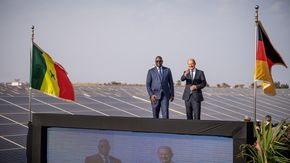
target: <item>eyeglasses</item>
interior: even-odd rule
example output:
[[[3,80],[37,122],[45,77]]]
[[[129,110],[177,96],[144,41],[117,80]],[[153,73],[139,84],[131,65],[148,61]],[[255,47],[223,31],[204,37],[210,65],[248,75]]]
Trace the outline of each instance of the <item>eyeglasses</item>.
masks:
[[[157,60],[154,62],[159,63],[163,62],[161,61],[163,60]]]

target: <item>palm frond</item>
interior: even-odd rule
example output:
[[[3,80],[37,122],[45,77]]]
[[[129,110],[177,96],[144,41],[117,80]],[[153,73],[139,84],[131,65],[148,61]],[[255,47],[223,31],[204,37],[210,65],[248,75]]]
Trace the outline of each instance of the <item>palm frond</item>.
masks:
[[[277,162],[281,163],[290,162],[289,154],[288,153],[290,150],[290,141],[288,137],[287,136],[287,132],[290,132],[290,125],[288,124],[287,124],[286,120],[282,120],[276,127],[272,127],[272,125],[269,125],[267,129],[264,123],[262,121],[261,132],[262,130],[261,135],[255,128],[256,137],[257,139],[255,144],[254,145],[246,144],[241,145],[241,152],[239,156],[245,158],[249,159],[248,160],[247,162],[261,163],[273,162]]]

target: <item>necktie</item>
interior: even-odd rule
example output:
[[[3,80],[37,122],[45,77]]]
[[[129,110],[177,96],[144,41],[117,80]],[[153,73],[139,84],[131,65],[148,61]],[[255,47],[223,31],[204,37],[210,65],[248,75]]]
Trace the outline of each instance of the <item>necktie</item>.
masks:
[[[193,72],[194,71],[190,70],[190,76],[192,80],[193,78]]]
[[[162,69],[160,68],[158,68],[158,73],[160,78],[162,78]]]

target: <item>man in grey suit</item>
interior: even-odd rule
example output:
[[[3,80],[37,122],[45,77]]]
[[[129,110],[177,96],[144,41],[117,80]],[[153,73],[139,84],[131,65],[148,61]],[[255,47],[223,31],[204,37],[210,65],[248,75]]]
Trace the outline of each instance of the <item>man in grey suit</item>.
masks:
[[[169,104],[169,100],[172,101],[174,100],[174,85],[171,71],[168,67],[162,66],[163,62],[162,57],[158,55],[155,59],[155,66],[152,68],[148,70],[148,72],[146,82],[147,91],[149,95],[151,103],[153,114],[153,118],[159,118],[160,109],[161,109],[162,117],[168,119],[169,117],[169,110],[168,112]]]
[[[204,99],[202,94],[202,90],[206,85],[206,79],[203,71],[199,70],[195,68],[196,64],[195,60],[191,58],[187,60],[188,69],[184,71],[183,75],[181,77],[181,81],[186,81],[186,83],[182,99],[185,101],[185,105],[186,109],[187,119],[191,119],[200,120],[201,107],[201,103]],[[193,114],[194,112],[194,116],[193,118]]]
[[[109,154],[110,149],[110,145],[107,139],[102,139],[99,141],[98,148],[99,152],[96,154],[89,156],[85,158],[85,163],[121,163],[121,160],[118,159],[110,155]]]

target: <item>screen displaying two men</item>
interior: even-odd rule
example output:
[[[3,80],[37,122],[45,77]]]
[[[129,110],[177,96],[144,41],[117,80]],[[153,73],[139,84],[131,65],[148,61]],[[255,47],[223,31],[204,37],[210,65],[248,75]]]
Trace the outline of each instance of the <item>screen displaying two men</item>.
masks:
[[[182,163],[209,162],[222,163],[233,162],[233,139],[231,138],[215,136],[199,136],[193,135],[171,134],[142,132],[120,131],[85,129],[63,128],[52,127],[47,129],[47,163],[122,163],[152,163],[167,162]]]

